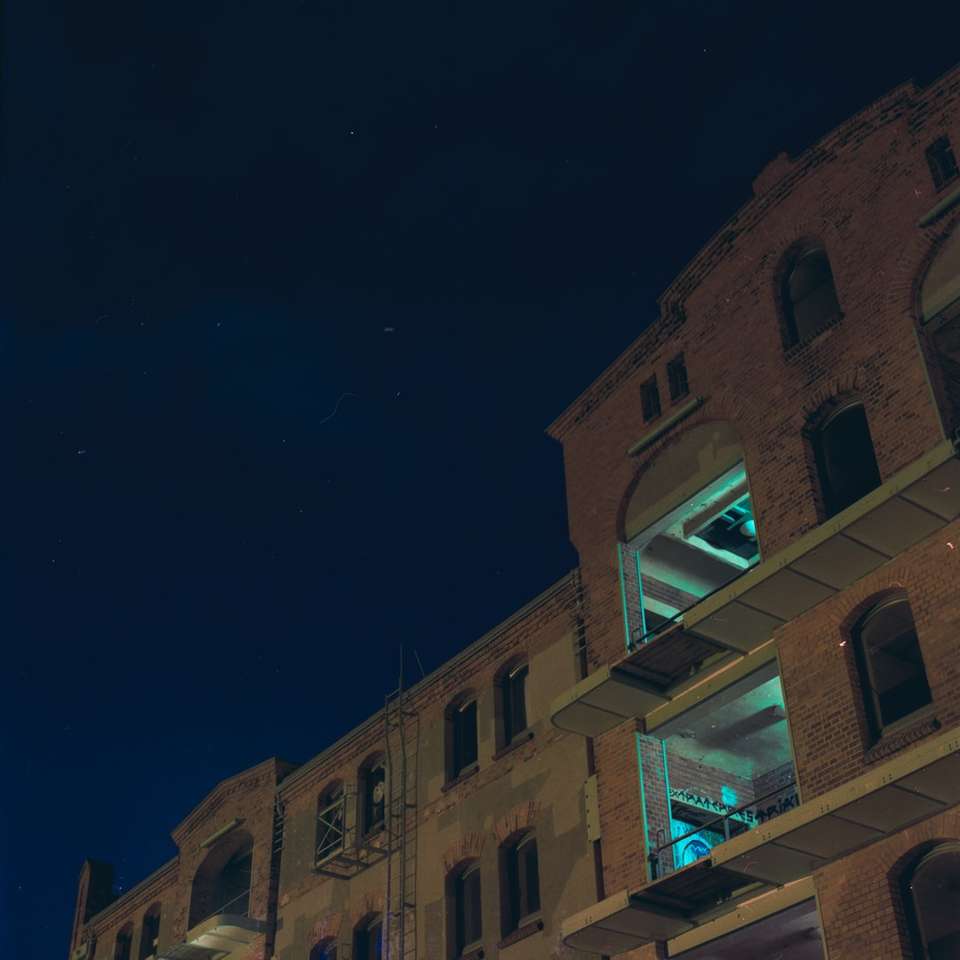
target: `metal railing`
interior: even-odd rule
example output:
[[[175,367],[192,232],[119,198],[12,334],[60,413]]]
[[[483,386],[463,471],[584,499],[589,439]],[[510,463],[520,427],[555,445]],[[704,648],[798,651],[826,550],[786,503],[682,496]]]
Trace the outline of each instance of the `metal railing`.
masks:
[[[657,846],[648,855],[651,880],[659,879],[688,864],[677,865],[677,845],[687,841],[695,841],[696,836],[704,832],[722,833],[724,842],[796,807],[799,802],[794,778],[788,783],[743,805],[729,810],[704,822],[681,835]],[[704,850],[696,859],[708,856],[711,846],[703,843]],[[776,797],[781,797],[777,803],[764,803]],[[663,854],[670,850],[669,864]]]
[[[345,796],[340,796],[317,814],[317,841],[315,853],[315,864],[320,864],[343,850],[345,842]]]

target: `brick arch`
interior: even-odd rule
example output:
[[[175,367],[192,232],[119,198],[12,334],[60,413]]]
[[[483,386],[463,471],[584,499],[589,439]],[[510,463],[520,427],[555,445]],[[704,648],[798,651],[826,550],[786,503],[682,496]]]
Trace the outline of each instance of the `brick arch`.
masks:
[[[919,327],[921,319],[920,293],[924,282],[940,251],[956,229],[960,229],[960,207],[954,213],[940,221],[912,234],[907,243],[902,246],[894,265],[892,275],[884,286],[886,292],[885,305],[894,315],[897,311],[910,318],[915,327]],[[882,272],[879,279],[884,279]]]
[[[312,931],[311,947],[314,947],[327,940],[338,940],[344,923],[344,914],[338,911],[326,915],[315,922]]]
[[[498,844],[501,844],[516,834],[534,828],[539,817],[542,805],[539,801],[532,800],[526,803],[518,805],[496,821],[493,828],[493,832],[497,839]]]
[[[729,426],[736,437],[743,454],[748,476],[752,459],[752,444],[746,441],[743,426],[743,412],[741,403],[732,391],[726,389],[709,399],[709,413],[703,408],[692,415],[673,431],[667,433],[648,448],[645,457],[637,466],[619,501],[616,514],[616,534],[619,541],[627,541],[627,520],[631,505],[640,487],[660,462],[663,455],[686,442],[695,430],[712,424]]]
[[[351,911],[351,928],[355,928],[360,922],[374,914],[378,914],[382,917],[385,912],[385,898],[383,892],[366,892],[355,907]]]
[[[802,433],[821,417],[836,403],[842,400],[856,398],[862,393],[867,381],[867,374],[864,366],[860,365],[841,373],[817,388],[807,396],[794,415],[793,424],[798,433]]]
[[[449,874],[461,864],[466,861],[480,859],[485,842],[485,835],[481,832],[472,832],[467,834],[448,846],[443,853],[441,859],[444,875]]]
[[[841,639],[850,636],[853,627],[859,618],[876,602],[886,595],[897,590],[906,591],[909,597],[911,568],[904,561],[894,561],[883,567],[879,575],[870,574],[863,580],[856,582],[834,597],[827,608],[820,616],[824,628],[832,631]]]

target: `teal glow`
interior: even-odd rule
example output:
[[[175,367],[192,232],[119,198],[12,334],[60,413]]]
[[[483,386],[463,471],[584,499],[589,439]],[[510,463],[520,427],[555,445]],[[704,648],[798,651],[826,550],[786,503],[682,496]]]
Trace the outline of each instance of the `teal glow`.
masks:
[[[731,807],[735,807],[737,805],[738,797],[737,792],[727,785],[723,785],[721,788],[721,798],[724,803]]]
[[[644,786],[643,765],[640,734],[635,732],[635,741],[638,770],[638,775],[643,838],[643,850],[644,872],[648,882],[653,879],[650,874],[649,847],[649,838]]]
[[[752,540],[756,538],[756,525],[755,520],[752,518],[747,520],[742,524],[741,529],[744,536]]]
[[[625,583],[623,560],[623,544],[618,542],[617,547],[619,578],[622,601],[626,648],[628,650],[632,649],[630,626],[628,601]]]
[[[647,626],[645,614],[645,607],[640,560],[641,553],[638,549],[634,554],[635,558],[636,574],[638,586],[639,604],[641,622],[642,638],[647,637]]]
[[[667,744],[665,740],[661,740],[662,752],[662,759],[666,796],[666,806],[668,819],[669,835],[673,839],[674,833],[674,822],[672,814],[672,806],[667,753]]]

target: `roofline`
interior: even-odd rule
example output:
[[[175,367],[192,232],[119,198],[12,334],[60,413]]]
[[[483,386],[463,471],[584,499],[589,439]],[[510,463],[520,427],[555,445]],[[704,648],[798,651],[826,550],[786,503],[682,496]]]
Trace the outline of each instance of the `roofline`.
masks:
[[[145,893],[149,885],[159,880],[165,872],[179,867],[179,854],[166,862],[97,913],[91,916],[83,926],[89,928],[105,921],[109,915],[123,906],[128,906],[137,896]]]
[[[405,693],[412,697],[421,693],[446,673],[483,650],[498,639],[513,626],[524,619],[559,593],[577,578],[578,568],[574,568],[504,620],[411,686]],[[380,710],[375,714],[352,729],[289,775],[277,787],[278,794],[290,788],[295,789],[298,784],[333,754],[368,732],[374,724],[382,723],[383,712]]]
[[[552,439],[561,440],[576,420],[577,414],[589,407],[594,395],[600,392],[600,387],[617,371],[631,362],[638,348],[665,319],[664,306],[672,300],[682,300],[688,291],[684,289],[684,282],[702,257],[723,237],[730,225],[742,217],[748,209],[764,200],[764,195],[753,195],[746,200],[714,233],[687,262],[656,300],[662,312],[595,378],[577,396],[546,428],[546,432]],[[792,166],[799,166],[804,158],[821,148],[845,129],[870,113],[889,105],[905,95],[930,92],[954,73],[960,71],[960,61],[944,71],[924,87],[919,87],[913,77],[901,82],[834,127],[795,156],[789,158]]]

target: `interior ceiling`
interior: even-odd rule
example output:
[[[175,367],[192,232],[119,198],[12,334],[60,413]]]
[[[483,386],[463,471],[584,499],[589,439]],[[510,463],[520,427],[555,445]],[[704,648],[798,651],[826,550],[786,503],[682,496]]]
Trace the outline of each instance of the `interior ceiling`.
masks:
[[[682,960],[770,960],[824,960],[821,930],[814,900],[811,899],[735,932],[679,955]]]
[[[719,768],[746,779],[753,779],[792,760],[779,677],[774,676],[735,699],[700,717],[692,717],[690,722],[666,740],[668,751],[700,763]]]

